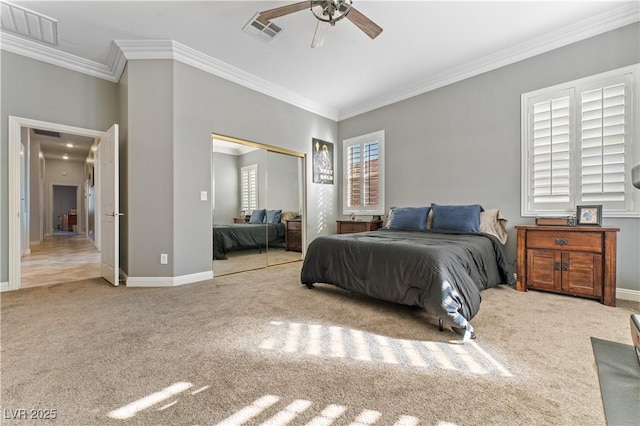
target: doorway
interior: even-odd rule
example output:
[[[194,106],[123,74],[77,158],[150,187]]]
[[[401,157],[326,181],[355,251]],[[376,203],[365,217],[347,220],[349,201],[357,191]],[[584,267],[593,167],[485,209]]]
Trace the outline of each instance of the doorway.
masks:
[[[23,287],[22,272],[23,266],[33,267],[25,277],[25,286],[50,284],[100,276],[101,258],[101,235],[99,222],[90,227],[88,221],[88,204],[92,207],[92,216],[99,218],[100,203],[93,200],[90,204],[87,197],[94,195],[99,198],[100,191],[100,177],[92,175],[100,164],[92,164],[81,157],[74,166],[71,161],[65,162],[73,156],[73,142],[60,138],[61,134],[93,141],[91,148],[93,160],[99,157],[100,140],[117,132],[117,126],[105,132],[9,116],[9,212],[19,212],[15,216],[9,213],[8,281],[0,290],[13,290]],[[60,139],[57,144],[66,151],[61,159],[50,159],[50,164],[40,148],[29,150],[31,137],[36,129],[49,136],[56,136]],[[39,270],[53,270],[52,265],[61,267],[57,282],[54,276],[38,278],[33,277]],[[32,252],[23,257],[20,247],[26,236]],[[21,160],[19,149],[28,146],[26,162]],[[61,238],[53,239],[55,231],[61,231],[68,233]],[[22,210],[21,201],[26,200],[26,208]],[[90,228],[93,238],[86,238]],[[58,205],[61,197],[67,200]]]
[[[64,185],[60,185],[52,184],[52,203],[53,207],[50,212],[51,212],[54,225],[53,236],[57,235],[78,234],[79,229],[78,216],[78,207],[77,198],[79,197],[78,186]]]

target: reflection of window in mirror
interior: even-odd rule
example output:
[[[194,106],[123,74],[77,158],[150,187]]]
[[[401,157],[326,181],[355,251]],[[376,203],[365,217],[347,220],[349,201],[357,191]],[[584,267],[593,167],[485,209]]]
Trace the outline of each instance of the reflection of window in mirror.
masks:
[[[241,168],[241,208],[243,212],[249,212],[257,208],[258,192],[258,164],[253,164]]]

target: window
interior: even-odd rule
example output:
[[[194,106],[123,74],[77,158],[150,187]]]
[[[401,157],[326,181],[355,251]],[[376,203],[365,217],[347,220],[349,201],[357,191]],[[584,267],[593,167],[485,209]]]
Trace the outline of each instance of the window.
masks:
[[[639,161],[638,136],[638,75],[639,65],[628,67],[522,95],[522,216],[567,215],[573,213],[577,204],[602,204],[605,217],[640,217],[640,193],[632,188],[630,169]]]
[[[257,209],[258,203],[258,164],[252,164],[254,165],[246,166],[241,168],[241,210],[248,213],[253,210]]]
[[[384,130],[349,139],[343,141],[343,214],[382,215],[384,211]]]

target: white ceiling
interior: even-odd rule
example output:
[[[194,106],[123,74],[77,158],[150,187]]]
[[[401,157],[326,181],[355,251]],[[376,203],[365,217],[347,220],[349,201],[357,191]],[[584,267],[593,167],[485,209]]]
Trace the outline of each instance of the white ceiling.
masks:
[[[44,159],[63,160],[63,156],[67,156],[67,161],[74,161],[85,162],[86,159],[90,152],[93,138],[70,134],[60,133],[60,137],[55,137],[47,135],[36,134],[31,128],[30,137],[31,142],[39,142]]]
[[[323,48],[310,48],[317,20],[307,9],[273,20],[284,31],[270,43],[263,42],[241,31],[245,24],[259,11],[294,3],[295,1],[203,1],[191,2],[121,1],[107,2],[85,1],[19,1],[15,3],[58,20],[58,46],[54,49],[108,66],[113,41],[172,40],[208,56],[223,64],[227,69],[269,84],[273,93],[291,94],[323,115],[339,120],[568,44],[640,20],[639,1],[378,1],[354,0],[355,7],[385,30],[373,41],[346,19],[329,28]]]

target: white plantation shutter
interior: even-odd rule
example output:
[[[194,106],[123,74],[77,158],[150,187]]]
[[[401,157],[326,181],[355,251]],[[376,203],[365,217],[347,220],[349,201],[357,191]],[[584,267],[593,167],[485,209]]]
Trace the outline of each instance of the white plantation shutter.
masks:
[[[534,103],[532,107],[533,122],[532,127],[532,146],[531,150],[532,168],[532,185],[533,203],[540,206],[550,204],[568,206],[571,201],[570,187],[571,183],[570,139],[571,135],[570,112],[571,99],[569,95]]]
[[[568,215],[574,213],[577,205],[603,205],[604,216],[631,217],[640,217],[640,192],[634,190],[631,184],[630,170],[640,159],[640,151],[637,146],[640,123],[636,123],[639,93],[637,79],[640,69],[638,65],[628,67],[522,95],[522,216],[557,215]],[[632,107],[635,103],[636,113]]]
[[[580,142],[581,156],[580,176],[581,180],[580,195],[583,203],[600,204],[607,205],[612,208],[624,208],[626,196],[625,177],[628,171],[625,162],[625,82],[617,84],[583,92],[581,96],[581,138]]]
[[[346,175],[347,183],[346,187],[347,193],[347,204],[348,208],[358,208],[362,204],[361,200],[362,198],[361,181],[362,159],[361,148],[360,144],[347,147],[346,167],[347,171]]]
[[[258,208],[258,181],[257,164],[253,165],[247,166],[241,168],[241,210],[248,212]]]
[[[343,141],[343,210],[344,214],[353,213],[357,214],[378,215],[384,214],[384,130],[370,134]]]

